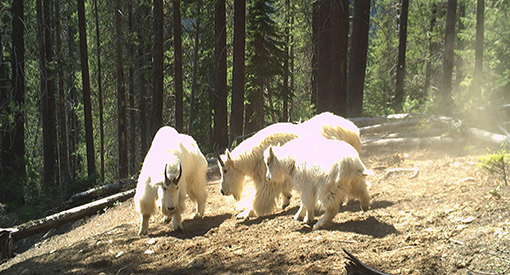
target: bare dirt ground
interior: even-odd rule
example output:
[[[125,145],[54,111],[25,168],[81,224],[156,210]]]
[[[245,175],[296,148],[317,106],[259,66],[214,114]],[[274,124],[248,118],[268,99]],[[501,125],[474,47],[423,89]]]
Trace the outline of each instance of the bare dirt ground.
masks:
[[[295,193],[289,209],[276,211],[274,215],[245,221],[236,220],[235,216],[242,211],[242,206],[231,198],[222,196],[218,179],[208,183],[209,198],[204,219],[190,221],[195,207],[189,203],[184,218],[185,232],[175,232],[170,224],[164,224],[160,214],[150,222],[149,236],[141,237],[137,235],[139,220],[131,199],[100,214],[34,237],[19,246],[16,257],[0,264],[0,273],[5,274],[265,274],[345,274],[343,247],[373,268],[395,274],[510,274],[510,221],[508,213],[510,192],[509,186],[496,187],[500,184],[495,177],[477,168],[478,156],[487,151],[464,150],[465,143],[454,146],[432,149],[410,148],[392,148],[364,151],[361,156],[367,167],[375,170],[375,175],[370,176],[370,192],[373,198],[371,211],[362,213],[358,202],[352,202],[343,207],[328,229],[312,232],[311,228],[291,218],[298,208],[299,196]],[[412,172],[398,172],[387,174],[388,169],[418,167],[419,173],[411,179]]]

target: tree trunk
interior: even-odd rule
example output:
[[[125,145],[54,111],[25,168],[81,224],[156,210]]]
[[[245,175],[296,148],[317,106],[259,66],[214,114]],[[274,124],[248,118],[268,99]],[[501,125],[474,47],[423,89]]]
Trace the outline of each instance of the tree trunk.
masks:
[[[476,21],[476,36],[475,59],[475,78],[480,78],[483,68],[483,60],[484,38],[484,9],[485,3],[484,5],[485,0],[477,0]]]
[[[94,147],[93,138],[92,112],[91,103],[91,96],[90,79],[88,63],[88,54],[87,43],[86,26],[85,15],[84,0],[78,0],[78,13],[80,44],[80,49],[83,91],[84,112],[85,122],[86,147],[87,153],[87,161],[88,175],[90,176],[96,172]]]
[[[175,96],[175,127],[177,131],[183,133],[183,86],[182,73],[183,75],[182,66],[182,32],[181,21],[180,4],[180,0],[172,0],[174,17],[173,19],[174,35],[174,74]]]
[[[422,94],[419,99],[421,104],[423,104],[428,96],[428,92],[430,88],[431,79],[432,75],[432,58],[435,53],[435,43],[432,39],[432,33],[434,29],[436,23],[437,15],[437,3],[432,3],[430,23],[429,28],[428,47],[429,55],[426,62],[426,68],[424,84]]]
[[[69,127],[69,132],[68,136],[69,146],[70,173],[73,180],[76,179],[78,171],[81,170],[81,156],[77,152],[78,148],[77,148],[80,141],[81,130],[82,125],[78,119],[74,106],[78,105],[80,101],[78,97],[75,84],[76,82],[76,70],[75,66],[70,66],[67,82],[69,86],[69,98],[71,107],[68,109]],[[76,58],[75,53],[77,52],[75,39],[77,31],[74,24],[69,24],[68,29],[68,51],[70,60],[75,60]],[[72,17],[70,13],[68,16],[68,22],[72,22]]]
[[[283,86],[282,93],[283,91],[282,100],[282,114],[279,120],[282,122],[290,121],[290,109],[289,111],[290,102],[289,102],[292,96],[292,90],[290,86],[290,82],[292,72],[290,67],[291,59],[293,58],[291,54],[292,40],[291,26],[293,22],[292,6],[291,5],[290,0],[285,0],[285,23],[286,27],[284,28],[285,34],[285,49],[284,47],[285,55],[284,65],[283,82]]]
[[[197,0],[196,28],[195,35],[195,42],[193,54],[193,64],[192,81],[190,98],[190,102],[188,118],[187,125],[187,134],[191,136],[192,130],[193,120],[195,100],[196,86],[197,78],[198,64],[200,41],[200,18],[201,4],[201,0]]]
[[[448,0],[448,4],[446,21],[445,40],[444,63],[443,62],[444,67],[442,83],[442,91],[441,96],[440,109],[442,113],[447,115],[451,113],[452,103],[452,75],[453,71],[454,49],[455,28],[456,16],[457,0]]]
[[[127,143],[126,140],[126,102],[125,89],[124,72],[123,49],[122,19],[121,6],[121,0],[115,0],[116,8],[115,14],[116,22],[115,24],[116,28],[116,36],[117,76],[117,100],[118,114],[117,112],[118,120],[118,145],[119,167],[119,178],[126,178],[128,175]]]
[[[94,0],[94,8],[96,27],[96,39],[97,61],[97,76],[99,113],[99,119],[100,141],[100,160],[101,164],[100,169],[100,181],[103,182],[105,181],[105,161],[104,156],[105,152],[104,145],[104,115],[103,100],[102,77],[101,49],[99,25],[99,20],[97,0]]]
[[[328,101],[329,105],[328,110],[338,115],[343,116],[347,116],[347,108],[346,101],[347,97],[346,92],[347,81],[348,45],[349,21],[349,0],[331,0],[331,16],[332,20],[331,33],[331,54],[330,58],[331,66],[330,84]]]
[[[55,121],[55,96],[54,77],[52,68],[53,56],[53,52],[51,48],[51,30],[50,9],[48,0],[39,0],[36,2],[37,8],[37,14],[39,25],[39,47],[40,53],[41,91],[41,101],[43,136],[43,152],[44,164],[43,181],[46,186],[52,188],[56,188],[57,172],[56,165],[57,161],[57,157]]]
[[[120,193],[80,206],[36,220],[27,222],[16,227],[14,232],[11,234],[14,241],[16,241],[49,229],[54,228],[71,221],[77,220],[84,217],[92,215],[105,208],[111,206],[115,203],[124,201],[132,197],[135,193],[135,188],[127,191]]]
[[[227,114],[227,87],[226,82],[227,78],[226,55],[226,21],[225,0],[217,0],[215,3],[215,36],[216,40],[215,47],[215,62],[216,66],[215,85],[214,110],[214,143],[218,144],[221,150],[228,146]]]
[[[152,74],[153,71],[149,64],[151,64],[152,55],[150,54],[152,50],[152,43],[149,43],[146,39],[147,24],[153,22],[149,20],[151,11],[150,8],[151,6],[149,2],[144,5],[139,5],[137,8],[137,17],[140,21],[136,26],[138,46],[137,49],[138,60],[137,65],[140,71],[137,75],[137,82],[136,89],[138,97],[139,120],[139,124],[137,127],[139,131],[140,141],[139,159],[143,160],[149,147],[149,141],[152,137],[152,126],[149,120],[151,116],[147,116],[150,95],[147,91],[152,89],[154,85]]]
[[[406,47],[407,37],[408,11],[409,4],[409,0],[402,0],[401,2],[399,22],[399,38],[398,55],[396,75],[396,87],[394,103],[394,108],[393,108],[396,113],[401,113],[403,109],[404,97],[405,64]]]
[[[318,5],[317,16],[318,23],[317,38],[317,101],[316,108],[318,113],[328,111],[330,90],[331,58],[330,54],[331,52],[331,38],[332,34],[331,29],[331,24],[330,20],[331,12],[330,0],[318,0],[317,7]]]
[[[3,119],[0,126],[3,130],[0,135],[0,175],[8,175],[12,173],[12,160],[11,162],[12,155],[10,151],[11,140],[10,135],[11,128],[14,126],[7,124]],[[6,106],[0,109],[0,116],[7,117],[11,112],[10,107],[11,98],[9,95],[9,81],[6,70],[6,62],[3,62],[4,58],[4,50],[3,41],[4,40],[0,39],[0,106]],[[0,192],[0,202],[8,202],[13,195],[13,191],[8,190]],[[13,74],[13,79],[15,76],[15,71]],[[13,51],[13,56],[15,56]]]
[[[134,43],[130,39],[127,50],[128,50],[129,63],[128,70],[128,85],[129,117],[129,121],[128,128],[129,132],[128,145],[129,149],[128,152],[129,174],[134,174],[138,172],[140,168],[138,164],[137,157],[136,135],[137,133],[136,129],[136,125],[135,90],[135,83],[134,79],[136,59],[135,47]],[[132,3],[128,1],[128,25],[130,37],[134,37],[135,32],[134,29],[134,19]]]
[[[370,17],[370,0],[359,0],[354,2],[351,42],[349,54],[350,55],[348,76],[347,83],[347,113],[348,117],[361,117],[363,112],[363,99],[365,75],[366,64],[368,48],[369,23]]]
[[[163,0],[154,0],[153,16],[154,32],[153,63],[153,80],[154,86],[153,90],[152,107],[153,111],[152,120],[153,125],[152,128],[151,139],[157,131],[163,124],[162,114],[163,112],[163,41]]]
[[[232,97],[230,127],[230,143],[237,137],[243,135],[244,109],[244,96],[245,74],[245,33],[246,35],[245,25],[246,5],[245,0],[234,0],[234,24],[233,61],[232,84]]]
[[[465,76],[464,75],[463,69],[464,65],[464,60],[462,56],[461,55],[457,55],[456,57],[456,61],[455,65],[456,69],[455,80],[455,87],[459,86],[462,81],[463,81]],[[465,24],[464,26],[463,21],[466,17],[466,5],[464,2],[460,2],[459,5],[458,27],[458,31],[457,34],[461,33],[466,29]],[[461,52],[464,51],[464,44],[462,39],[457,35],[457,40],[456,47],[457,51]]]
[[[311,94],[310,96],[311,104],[318,108],[318,78],[319,80],[318,71],[318,40],[320,32],[320,19],[319,15],[320,7],[320,0],[314,0],[312,4],[312,42],[311,73]]]
[[[23,108],[25,101],[25,54],[24,31],[25,27],[24,18],[23,0],[13,0],[12,5],[12,46],[13,55],[12,60],[13,67],[12,71],[13,77],[13,102],[16,109],[11,109],[14,116],[14,121],[11,138],[12,138],[11,151],[10,153],[14,161],[11,167],[13,173],[23,177],[26,175],[25,161],[24,157],[25,153],[25,126],[24,128],[25,118]],[[17,160],[14,158],[16,157],[20,158]]]
[[[62,42],[61,35],[63,34],[61,26],[62,19],[60,15],[60,1],[54,1],[55,6],[56,38],[57,69],[58,81],[58,121],[59,149],[60,179],[61,184],[65,185],[71,182],[71,177],[69,167],[67,134],[66,103],[64,85],[64,58],[62,48]]]

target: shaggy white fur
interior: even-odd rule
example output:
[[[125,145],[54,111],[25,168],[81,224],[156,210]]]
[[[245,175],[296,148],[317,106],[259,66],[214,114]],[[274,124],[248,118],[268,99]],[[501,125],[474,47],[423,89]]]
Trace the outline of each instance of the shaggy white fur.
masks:
[[[323,112],[300,124],[301,132],[304,132],[299,136],[314,135],[319,134],[328,139],[333,140],[342,140],[352,145],[360,153],[361,147],[360,132],[358,127],[352,122],[342,117],[333,114],[329,112]]]
[[[343,141],[324,139],[326,138],[303,137],[291,141],[281,146],[270,147],[264,152],[268,179],[277,182],[291,180],[295,188],[301,195],[301,206],[295,217],[299,220],[303,219],[311,225],[314,221],[314,211],[316,203],[326,211],[323,217],[313,226],[314,230],[322,228],[338,214],[339,206],[349,199],[356,199],[360,201],[362,210],[367,211],[370,205],[370,196],[367,189],[367,183],[365,179],[367,172],[366,168],[360,159],[357,151],[349,144]]]
[[[282,202],[282,208],[288,206],[291,196],[292,184],[288,181],[276,183],[265,178],[266,168],[263,159],[263,153],[265,149],[272,145],[284,144],[298,137],[324,137],[328,139],[344,140],[359,151],[361,147],[361,143],[359,135],[359,129],[351,122],[344,118],[328,112],[324,112],[313,117],[309,120],[299,124],[285,123],[277,123],[266,127],[241,143],[230,153],[227,149],[224,155],[220,156],[219,163],[221,174],[221,191],[223,195],[232,195],[236,200],[240,200],[245,182],[245,175],[250,177],[254,180],[255,194],[251,208],[238,215],[238,218],[246,218],[252,216],[258,216],[270,214],[275,208],[277,199],[281,194]]]
[[[205,203],[207,198],[206,183],[207,162],[194,139],[188,135],[180,134],[172,127],[166,126],[159,129],[145,158],[138,181],[135,197],[135,207],[141,216],[140,235],[147,235],[150,216],[156,212],[156,204],[164,215],[166,223],[173,218],[173,226],[175,230],[182,229],[182,214],[185,208],[186,193],[197,205],[195,217],[203,217]]]
[[[263,215],[271,213],[275,207],[278,196],[282,193],[282,208],[288,206],[291,195],[291,187],[290,183],[275,184],[274,182],[268,182],[265,177],[266,172],[263,160],[263,152],[268,146],[273,145],[282,144],[297,137],[297,126],[291,123],[276,123],[261,130],[251,137],[240,143],[232,152],[226,151],[219,161],[221,169],[221,193],[224,195],[233,195],[236,200],[240,200],[245,182],[245,175],[250,177],[254,180],[255,195],[251,208],[240,214],[238,218],[246,218],[250,216]]]

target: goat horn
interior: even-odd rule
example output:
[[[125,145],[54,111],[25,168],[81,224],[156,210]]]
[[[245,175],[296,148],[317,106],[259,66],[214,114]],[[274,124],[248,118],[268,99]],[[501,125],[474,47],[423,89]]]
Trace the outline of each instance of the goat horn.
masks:
[[[170,181],[167,176],[167,164],[165,164],[164,177],[164,181],[165,185],[169,185]]]
[[[175,179],[174,179],[173,183],[176,185],[178,185],[180,179],[182,175],[182,167],[180,163],[179,164],[179,174],[177,178]]]
[[[223,162],[219,153],[219,147],[218,149],[219,145],[217,144],[216,143],[213,147],[213,149],[217,159],[222,167],[223,165],[224,167],[224,162]]]

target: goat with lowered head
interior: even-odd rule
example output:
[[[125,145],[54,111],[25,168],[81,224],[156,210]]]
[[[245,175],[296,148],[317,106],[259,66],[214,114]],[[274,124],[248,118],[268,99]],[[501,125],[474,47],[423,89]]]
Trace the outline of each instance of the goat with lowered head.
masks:
[[[370,196],[367,189],[366,176],[368,171],[361,161],[355,148],[343,141],[329,140],[322,137],[314,138],[297,138],[281,146],[271,146],[264,152],[268,180],[279,182],[290,180],[301,196],[301,206],[294,219],[303,220],[309,224],[314,224],[314,212],[316,203],[326,211],[323,217],[313,226],[313,230],[323,228],[332,220],[339,210],[339,206],[349,199],[356,199],[360,201],[362,210],[367,211],[370,205]]]
[[[224,155],[220,156],[216,151],[221,175],[221,193],[226,196],[231,195],[239,202],[245,185],[245,177],[248,176],[253,180],[255,189],[255,196],[253,200],[251,208],[238,215],[238,218],[247,218],[251,216],[259,216],[269,214],[274,210],[278,196],[281,194],[283,200],[282,207],[285,208],[289,203],[291,195],[291,185],[284,182],[277,184],[273,182],[268,182],[265,177],[266,172],[263,157],[264,150],[269,146],[284,143],[297,137],[297,126],[291,123],[276,123],[266,127],[242,142],[230,152],[227,148]]]
[[[258,216],[270,214],[274,209],[278,195],[282,197],[282,209],[287,206],[291,197],[292,184],[287,181],[280,183],[269,181],[265,178],[266,170],[263,159],[263,152],[268,146],[282,144],[299,137],[319,137],[336,140],[343,140],[350,144],[359,151],[361,147],[361,143],[357,126],[346,119],[328,112],[323,112],[302,123],[295,124],[291,123],[276,123],[268,126],[256,133],[251,137],[240,143],[232,152],[226,150],[224,155],[220,156],[217,151],[217,156],[221,173],[221,194],[226,195],[232,195],[236,200],[240,200],[245,182],[245,176],[252,178],[256,190],[254,199],[251,208],[238,215],[239,218],[246,218],[252,216]]]
[[[150,217],[156,212],[156,208],[160,209],[165,217],[165,223],[173,219],[173,226],[175,230],[182,229],[182,214],[185,209],[186,194],[197,204],[195,218],[203,217],[205,204],[207,198],[206,183],[207,161],[193,138],[184,134],[179,134],[173,127],[165,126],[158,130],[146,156],[139,176],[134,200],[136,210],[140,213],[141,221],[139,235],[147,235]]]

